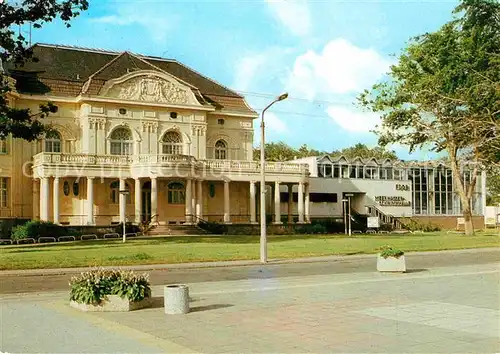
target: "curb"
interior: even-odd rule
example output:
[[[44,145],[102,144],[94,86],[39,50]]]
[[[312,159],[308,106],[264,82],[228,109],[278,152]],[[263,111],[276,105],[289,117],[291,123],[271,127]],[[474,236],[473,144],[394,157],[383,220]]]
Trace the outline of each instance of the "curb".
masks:
[[[221,261],[163,264],[130,265],[128,266],[103,266],[102,269],[120,269],[136,271],[145,271],[175,269],[187,269],[244,266],[270,266],[284,264],[311,263],[322,262],[335,262],[352,260],[373,258],[375,254],[358,254],[356,255],[340,255],[286,259],[270,259],[267,264],[263,264],[258,260]],[[77,268],[34,269],[20,270],[6,270],[0,271],[0,277],[5,276],[46,276],[57,275],[78,274],[82,272],[88,271],[96,267],[79,267]],[[484,248],[465,249],[455,250],[430,251],[408,252],[404,254],[410,256],[427,255],[441,253],[453,253],[457,254],[468,253],[480,253],[486,251],[498,252],[500,262],[500,247],[488,247]]]

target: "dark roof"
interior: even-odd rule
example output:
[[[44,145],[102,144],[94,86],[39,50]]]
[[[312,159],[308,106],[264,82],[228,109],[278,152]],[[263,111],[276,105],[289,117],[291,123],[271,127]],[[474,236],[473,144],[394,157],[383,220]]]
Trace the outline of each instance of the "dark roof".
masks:
[[[106,81],[136,70],[154,70],[163,71],[190,85],[199,91],[195,93],[198,97],[202,94],[204,103],[209,102],[221,110],[239,111],[249,113],[255,113],[246,103],[242,96],[209,78],[174,60],[140,55],[127,52],[115,52],[106,50],[42,44],[35,44],[32,48],[36,61],[29,61],[22,68],[17,68],[7,65],[9,72],[17,81],[18,92],[34,94],[46,94],[70,96],[77,96],[81,91],[84,84],[91,78],[88,94],[96,94]]]

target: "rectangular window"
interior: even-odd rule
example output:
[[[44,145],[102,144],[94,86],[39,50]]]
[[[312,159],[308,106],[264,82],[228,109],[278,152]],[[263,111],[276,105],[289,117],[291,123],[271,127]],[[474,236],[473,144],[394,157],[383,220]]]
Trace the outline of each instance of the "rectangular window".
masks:
[[[341,165],[342,177],[343,178],[349,178],[349,166],[347,165]]]
[[[8,154],[8,143],[6,138],[0,138],[0,154]]]
[[[323,177],[325,176],[324,169],[324,165],[318,165],[318,177]]]
[[[316,203],[337,203],[337,194],[335,193],[310,193],[310,201]]]
[[[340,174],[340,167],[338,165],[334,165],[333,168],[333,177],[335,178],[339,178]]]
[[[359,164],[356,168],[357,172],[357,178],[365,178],[364,170],[364,166],[359,166]]]
[[[9,196],[8,189],[8,178],[2,177],[0,179],[0,207],[5,208],[9,207],[8,206],[8,194]]]
[[[351,166],[350,171],[349,178],[354,178],[352,179],[356,178],[356,173],[357,169],[356,166]]]
[[[397,180],[401,180],[402,178],[402,174],[400,169],[394,169],[394,179]]]
[[[378,175],[377,168],[375,167],[366,167],[366,178],[369,179],[378,179]]]
[[[386,167],[386,178],[390,180],[394,179],[393,178],[393,169],[392,167],[388,167],[387,169]]]
[[[330,177],[331,179],[332,175],[332,165],[328,164],[326,165],[325,166],[325,177]]]

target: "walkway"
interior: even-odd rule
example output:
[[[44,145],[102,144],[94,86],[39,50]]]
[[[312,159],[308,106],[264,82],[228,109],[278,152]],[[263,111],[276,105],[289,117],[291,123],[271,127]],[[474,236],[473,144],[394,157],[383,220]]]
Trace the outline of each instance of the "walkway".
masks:
[[[190,284],[192,312],[186,315],[167,316],[162,311],[162,286],[153,286],[154,308],[127,313],[81,313],[67,307],[67,292],[2,296],[2,331],[0,350],[5,352],[98,353],[124,352],[151,353],[169,352],[228,353],[267,353],[271,352],[290,353],[364,352],[413,353],[492,353],[499,352],[500,276],[498,263],[486,264],[456,266],[417,270],[404,274],[380,274],[375,272],[330,274],[277,278],[195,283]]]

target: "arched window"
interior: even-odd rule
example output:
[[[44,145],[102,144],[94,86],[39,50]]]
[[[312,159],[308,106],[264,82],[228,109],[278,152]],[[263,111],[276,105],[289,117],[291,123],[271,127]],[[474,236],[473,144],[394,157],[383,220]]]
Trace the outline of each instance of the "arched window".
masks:
[[[132,135],[129,129],[125,128],[116,128],[112,133],[110,138],[111,140],[110,151],[112,155],[131,155],[133,151],[133,144]]]
[[[181,155],[182,153],[182,139],[179,133],[174,131],[170,131],[165,133],[162,139],[162,152],[163,154],[172,155]]]
[[[215,144],[215,159],[226,159],[228,158],[228,154],[227,143],[223,140],[218,140]]]
[[[115,181],[110,184],[111,193],[110,194],[110,199],[112,204],[119,204],[119,181]],[[125,189],[129,192],[126,196],[126,203],[129,204],[131,203],[131,199],[130,188],[127,182],[125,185]]]
[[[51,131],[46,135],[45,140],[45,152],[54,153],[60,153],[61,151],[61,138],[60,134],[56,131]]]
[[[171,204],[184,204],[185,202],[185,188],[183,183],[177,182],[172,182],[168,184],[168,203]]]

